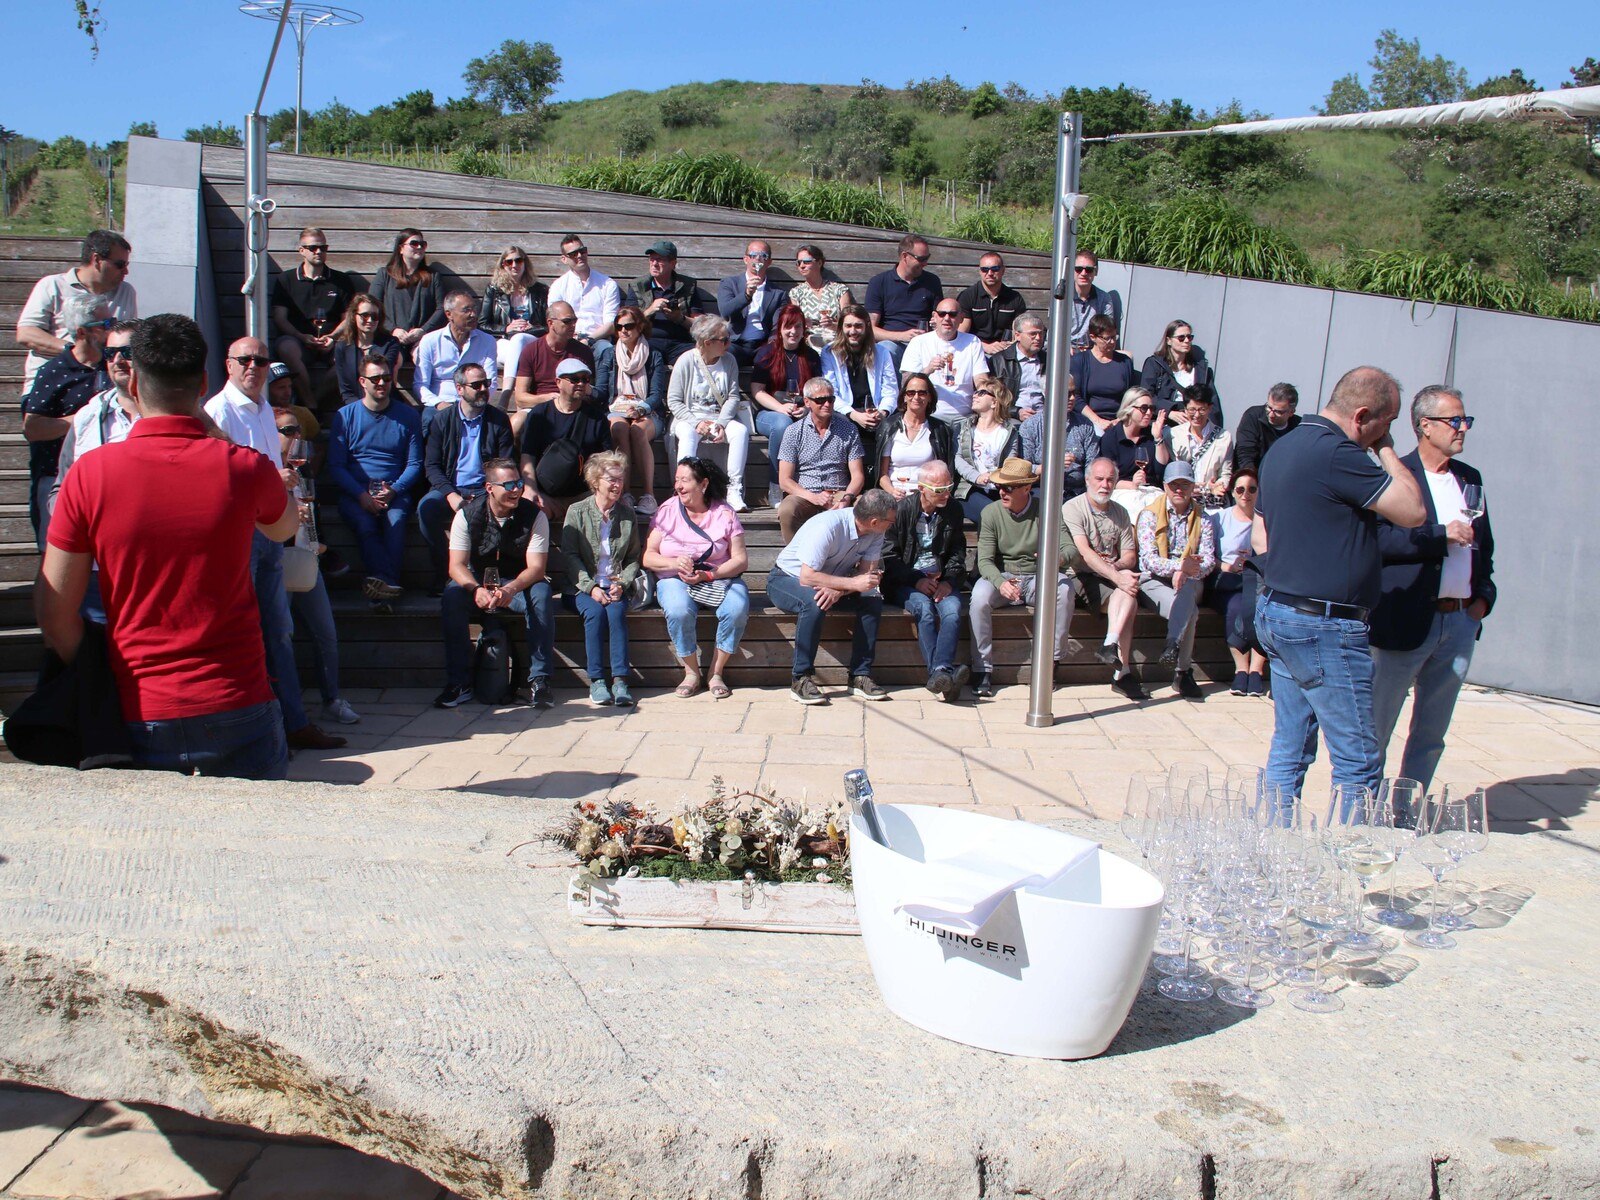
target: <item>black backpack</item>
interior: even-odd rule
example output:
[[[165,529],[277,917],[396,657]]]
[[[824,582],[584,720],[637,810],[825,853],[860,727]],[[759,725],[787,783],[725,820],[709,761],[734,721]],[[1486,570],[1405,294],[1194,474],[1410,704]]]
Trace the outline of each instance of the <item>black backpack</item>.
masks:
[[[480,703],[491,705],[502,704],[507,698],[511,689],[510,681],[512,654],[509,638],[504,629],[497,623],[484,628],[477,642],[474,671],[473,697]]]
[[[564,497],[576,495],[584,490],[582,471],[583,457],[577,444],[569,439],[562,438],[551,443],[540,458],[535,469],[535,479],[540,491],[547,496]]]

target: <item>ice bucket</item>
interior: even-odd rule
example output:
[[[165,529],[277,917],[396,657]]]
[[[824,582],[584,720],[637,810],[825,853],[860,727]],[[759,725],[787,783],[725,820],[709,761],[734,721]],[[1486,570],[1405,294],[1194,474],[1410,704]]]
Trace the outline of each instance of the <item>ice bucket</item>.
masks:
[[[1001,1053],[1052,1059],[1089,1058],[1106,1050],[1131,1009],[1157,934],[1164,889],[1155,877],[1084,839],[1029,823],[928,806],[879,804],[877,809],[888,846],[876,842],[857,815],[852,822],[851,853],[857,913],[871,968],[886,1004],[896,1015],[939,1036]]]

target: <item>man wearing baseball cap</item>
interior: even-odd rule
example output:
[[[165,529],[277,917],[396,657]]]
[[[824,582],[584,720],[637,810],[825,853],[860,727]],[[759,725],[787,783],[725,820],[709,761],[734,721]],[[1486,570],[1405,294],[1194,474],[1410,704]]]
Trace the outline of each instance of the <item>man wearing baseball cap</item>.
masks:
[[[1195,480],[1191,464],[1178,459],[1165,467],[1162,494],[1138,516],[1136,531],[1138,545],[1141,595],[1168,620],[1168,635],[1159,662],[1176,667],[1172,687],[1185,699],[1201,699],[1201,692],[1193,677],[1192,654],[1200,596],[1204,583],[1217,564],[1214,527],[1194,501]]]
[[[631,286],[632,301],[638,305],[650,323],[650,343],[652,348],[661,352],[668,368],[694,343],[689,331],[690,320],[702,312],[698,299],[698,280],[676,272],[678,252],[673,241],[661,239],[646,247],[644,252],[648,262],[648,274],[635,280]]]

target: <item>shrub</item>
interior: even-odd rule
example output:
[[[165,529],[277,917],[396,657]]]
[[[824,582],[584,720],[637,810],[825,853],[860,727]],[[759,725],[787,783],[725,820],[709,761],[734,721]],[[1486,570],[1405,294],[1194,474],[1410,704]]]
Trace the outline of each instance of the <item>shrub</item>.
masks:
[[[929,77],[920,81],[908,81],[906,88],[913,103],[920,108],[945,114],[958,113],[968,102],[968,91],[946,74],[937,78]]]
[[[642,114],[634,114],[624,119],[619,128],[617,143],[618,154],[624,158],[637,157],[650,147],[654,140],[656,131],[654,123]]]
[[[718,106],[711,98],[693,93],[675,92],[662,98],[659,105],[661,122],[666,128],[677,129],[700,126],[713,127],[719,123],[720,115]]]
[[[88,146],[80,139],[67,134],[40,148],[37,156],[40,169],[62,169],[84,165],[88,159]]]
[[[910,224],[908,216],[899,206],[879,196],[875,190],[839,181],[819,180],[797,188],[791,193],[789,215],[895,230],[909,230]]]
[[[680,151],[644,168],[649,194],[662,198],[755,211],[780,213],[787,211],[788,193],[773,175],[727,152],[692,156]]]
[[[984,81],[972,93],[967,105],[967,114],[974,119],[979,119],[1004,110],[1005,102],[992,82]]]
[[[475,176],[492,177],[504,177],[504,170],[501,161],[497,155],[489,151],[471,148],[463,148],[455,151],[450,160],[450,170],[456,173]]]

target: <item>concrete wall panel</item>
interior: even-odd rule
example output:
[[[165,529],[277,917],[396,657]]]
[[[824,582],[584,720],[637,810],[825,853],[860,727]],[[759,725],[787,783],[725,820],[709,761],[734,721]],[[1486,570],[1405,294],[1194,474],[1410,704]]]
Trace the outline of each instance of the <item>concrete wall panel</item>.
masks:
[[[1223,277],[1195,274],[1137,265],[1133,270],[1133,289],[1138,301],[1126,315],[1122,341],[1123,349],[1133,357],[1136,367],[1141,367],[1160,340],[1168,321],[1180,318],[1192,322],[1197,343],[1211,356],[1217,343],[1222,321],[1227,280]]]
[[[1338,379],[1347,371],[1360,365],[1375,365],[1398,377],[1405,402],[1422,386],[1446,381],[1456,311],[1453,307],[1417,304],[1405,300],[1337,291],[1334,298],[1320,394],[1314,406],[1303,390],[1301,412],[1316,411],[1326,403]]]
[[[1329,290],[1238,279],[1228,279],[1220,338],[1214,347],[1206,346],[1217,374],[1217,386],[1229,427],[1235,428],[1244,409],[1264,402],[1268,388],[1279,382],[1291,382],[1301,393],[1303,411],[1316,411],[1334,293]]]

